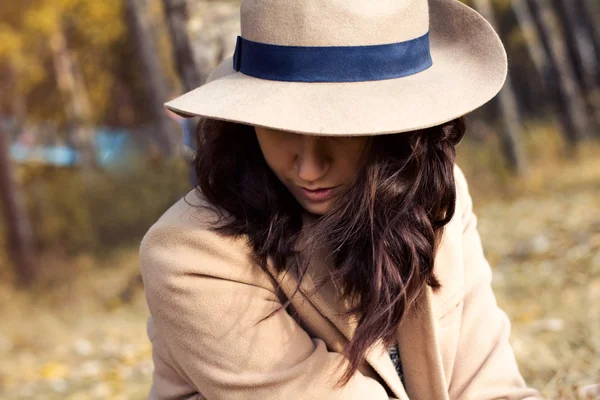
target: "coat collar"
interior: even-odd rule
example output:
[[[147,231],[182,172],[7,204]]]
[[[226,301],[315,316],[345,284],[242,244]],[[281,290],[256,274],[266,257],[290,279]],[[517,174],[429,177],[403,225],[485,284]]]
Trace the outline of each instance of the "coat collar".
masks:
[[[448,399],[447,388],[437,337],[437,328],[433,306],[434,294],[428,285],[424,294],[417,304],[418,313],[406,316],[398,328],[397,335],[406,387],[402,384],[386,348],[381,343],[377,343],[368,350],[364,359],[382,379],[397,398],[401,400],[434,399]],[[357,327],[357,322],[353,319],[344,318],[344,314],[348,307],[340,298],[333,282],[327,279],[331,261],[324,255],[312,260],[297,293],[298,280],[290,274],[276,274],[275,278],[286,296],[292,299],[292,303],[300,318],[307,317],[306,313],[313,313],[310,317],[314,318],[315,311],[332,324],[340,335],[340,342],[335,351],[340,351],[345,343],[351,339]],[[300,249],[305,245],[302,235],[295,249]]]

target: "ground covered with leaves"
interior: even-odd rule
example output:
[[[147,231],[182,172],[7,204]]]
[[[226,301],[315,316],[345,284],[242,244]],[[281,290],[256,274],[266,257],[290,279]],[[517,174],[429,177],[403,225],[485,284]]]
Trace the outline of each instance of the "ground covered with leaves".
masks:
[[[550,168],[534,169],[528,177],[497,191],[474,170],[465,168],[472,190],[486,254],[494,269],[494,284],[498,300],[513,322],[512,341],[522,372],[529,384],[551,399],[577,399],[575,387],[600,382],[600,158],[591,155]],[[0,288],[0,399],[142,399],[147,395],[152,375],[151,349],[145,331],[147,311],[141,285],[135,278],[137,267],[137,249],[128,249],[101,260],[81,257],[68,263],[58,261],[45,263],[46,273],[43,284],[27,292],[16,291],[5,279]]]
[[[563,175],[548,178],[546,185],[540,185],[538,192],[506,201],[491,201],[478,209],[479,227],[487,257],[494,269],[494,286],[498,302],[513,321],[512,342],[522,372],[529,384],[553,399],[578,399],[577,387],[600,382],[600,161],[591,161],[586,165],[575,163],[567,165]]]

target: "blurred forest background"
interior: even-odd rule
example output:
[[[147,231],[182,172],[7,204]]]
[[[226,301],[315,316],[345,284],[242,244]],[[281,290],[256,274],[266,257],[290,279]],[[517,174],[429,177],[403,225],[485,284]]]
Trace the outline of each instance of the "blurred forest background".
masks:
[[[137,262],[137,246],[148,227],[173,203],[192,187],[189,168],[194,120],[182,120],[164,110],[163,102],[202,83],[216,63],[233,53],[239,28],[239,2],[196,0],[19,0],[0,3],[0,305],[0,399],[143,399],[148,391],[152,373],[151,350],[145,334],[146,307]],[[513,321],[512,342],[527,382],[552,399],[580,399],[579,387],[600,381],[600,4],[596,0],[474,0],[464,1],[481,12],[498,29],[509,53],[510,77],[498,98],[469,116],[469,133],[459,149],[459,163],[468,176],[487,256],[494,269],[494,285],[499,302]]]

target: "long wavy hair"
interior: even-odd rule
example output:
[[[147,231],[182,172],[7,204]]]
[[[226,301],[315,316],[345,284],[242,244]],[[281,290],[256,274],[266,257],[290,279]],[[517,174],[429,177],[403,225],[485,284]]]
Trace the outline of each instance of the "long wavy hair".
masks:
[[[339,383],[346,384],[357,369],[368,348],[380,340],[389,346],[394,343],[396,328],[406,314],[411,312],[428,284],[436,291],[441,286],[433,272],[435,254],[445,226],[454,215],[456,198],[454,179],[455,147],[461,140],[466,129],[464,118],[459,118],[438,126],[404,133],[369,137],[354,184],[325,215],[319,216],[307,239],[309,256],[316,253],[316,247],[329,249],[334,262],[330,274],[343,296],[352,305],[348,316],[358,319],[357,329],[344,349],[349,363]],[[294,249],[303,224],[302,208],[265,162],[253,126],[202,118],[197,129],[198,149],[193,163],[198,177],[198,189],[221,217],[213,228],[220,233],[232,236],[247,235],[257,264],[266,270],[269,258],[277,271],[295,274],[300,281],[308,269],[310,256],[304,257]],[[289,298],[282,306],[287,307],[291,303]]]

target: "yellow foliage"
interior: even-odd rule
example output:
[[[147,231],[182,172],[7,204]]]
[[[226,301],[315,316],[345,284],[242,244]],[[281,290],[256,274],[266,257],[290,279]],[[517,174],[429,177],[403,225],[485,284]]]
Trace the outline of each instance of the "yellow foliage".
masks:
[[[45,379],[49,380],[54,379],[59,379],[63,378],[69,374],[69,368],[65,364],[53,362],[50,362],[42,367],[40,371],[41,376]]]
[[[26,102],[29,121],[52,120],[59,122],[64,119],[64,106],[53,92],[57,92],[53,56],[49,41],[57,32],[65,37],[70,59],[81,74],[91,107],[91,123],[101,122],[112,104],[113,91],[121,73],[129,70],[133,67],[123,61],[123,49],[127,49],[128,37],[122,0],[31,0],[1,2],[2,22],[0,26],[0,58],[10,73],[6,92],[0,102],[4,101],[8,102],[17,95]]]
[[[22,27],[24,34],[28,34],[48,36],[60,29],[60,20],[59,16],[62,15],[62,10],[57,9],[58,4],[53,6],[48,4],[42,5],[28,9],[24,12],[22,22]]]
[[[11,27],[4,23],[0,23],[0,58],[6,57],[10,59],[16,55],[17,53],[21,53],[23,45],[23,41],[20,35],[16,32]]]
[[[93,0],[79,0],[78,5],[73,23],[77,26],[91,46],[102,46],[110,44],[119,39],[126,34],[124,22],[122,18],[123,10],[123,5],[121,0],[105,0],[101,1]]]

